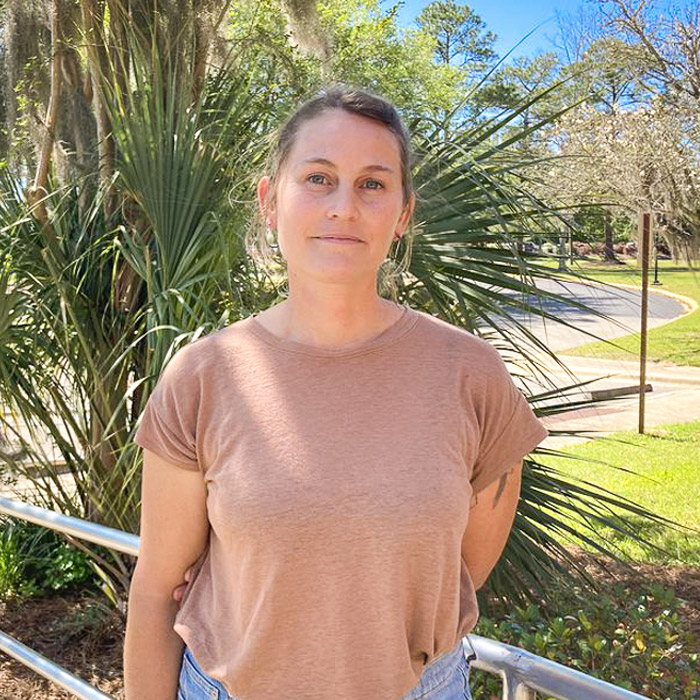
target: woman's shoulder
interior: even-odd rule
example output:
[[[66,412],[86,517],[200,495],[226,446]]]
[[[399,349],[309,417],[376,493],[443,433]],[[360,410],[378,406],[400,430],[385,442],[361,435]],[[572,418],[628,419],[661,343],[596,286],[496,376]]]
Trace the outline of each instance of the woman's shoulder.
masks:
[[[195,372],[214,365],[225,357],[237,355],[245,344],[249,334],[248,329],[250,317],[246,317],[213,331],[199,336],[180,346],[178,350],[174,353],[170,362],[181,371]]]
[[[419,315],[419,323],[415,324],[419,330],[418,337],[425,342],[433,343],[446,347],[459,353],[465,353],[470,357],[480,357],[487,360],[498,354],[497,350],[487,341],[464,327],[456,325],[429,313],[414,309],[413,313]]]

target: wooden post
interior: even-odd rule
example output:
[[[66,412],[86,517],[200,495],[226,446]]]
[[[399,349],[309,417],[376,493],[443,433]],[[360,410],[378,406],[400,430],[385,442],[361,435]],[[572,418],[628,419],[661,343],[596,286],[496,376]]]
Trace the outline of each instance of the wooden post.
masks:
[[[644,389],[646,382],[647,338],[648,292],[649,263],[651,226],[651,212],[641,212],[639,218],[639,236],[641,243],[640,259],[642,268],[642,300],[641,313],[640,382],[639,405],[639,424],[638,431],[640,435],[645,433],[645,393]]]

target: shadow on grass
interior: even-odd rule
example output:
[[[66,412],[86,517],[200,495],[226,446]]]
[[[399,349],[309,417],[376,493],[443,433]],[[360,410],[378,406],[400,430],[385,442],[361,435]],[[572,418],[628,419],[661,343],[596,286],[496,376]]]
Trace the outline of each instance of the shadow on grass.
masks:
[[[669,527],[661,523],[650,522],[640,516],[628,516],[624,519],[628,526],[642,539],[652,543],[655,548],[630,540],[630,538],[610,529],[606,529],[604,535],[615,549],[621,550],[641,563],[686,566],[700,568],[700,531],[689,529],[684,529]]]
[[[675,363],[680,366],[684,366],[688,364],[688,358],[695,359],[696,356],[700,358],[700,349],[696,350],[683,349],[676,352],[669,353],[664,359],[670,362],[678,361]]]
[[[693,443],[697,442],[697,437],[690,435],[687,437],[680,437],[666,430],[662,427],[656,427],[646,432],[647,436],[656,440],[662,440],[674,443]]]

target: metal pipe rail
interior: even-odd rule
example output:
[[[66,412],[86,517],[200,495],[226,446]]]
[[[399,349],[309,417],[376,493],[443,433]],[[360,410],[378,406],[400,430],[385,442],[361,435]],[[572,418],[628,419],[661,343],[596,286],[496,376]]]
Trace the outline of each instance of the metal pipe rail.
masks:
[[[96,524],[77,518],[60,514],[53,511],[3,497],[0,497],[0,512],[51,529],[128,554],[138,556],[139,537],[116,529]],[[0,650],[71,693],[81,700],[114,700],[110,697],[5,633],[0,632]]]
[[[534,700],[536,690],[561,700],[650,700],[644,696],[631,692],[530,653],[522,649],[476,635],[463,638],[463,644],[472,644],[478,658],[471,663],[472,667],[498,675],[503,679],[503,700]],[[0,497],[0,512],[125,553],[138,556],[139,537],[122,531],[88,522],[74,517],[61,515],[50,510]],[[14,639],[0,632],[0,650],[12,656],[35,671],[69,691],[81,700],[114,700]]]
[[[503,678],[503,700],[535,700],[535,690],[560,700],[650,700],[646,697],[619,687],[526,651],[522,649],[477,635],[472,634],[468,637],[478,658],[471,663],[472,667],[499,675]]]
[[[139,545],[139,537],[135,535],[126,533],[120,530],[96,524],[77,518],[60,514],[50,510],[6,498],[0,496],[0,512],[12,516],[17,517],[41,526],[71,535],[79,539],[92,542],[120,552],[137,556]]]
[[[83,680],[64,669],[5,633],[0,632],[0,650],[11,656],[23,664],[66,690],[82,700],[114,700],[111,696],[106,695]]]

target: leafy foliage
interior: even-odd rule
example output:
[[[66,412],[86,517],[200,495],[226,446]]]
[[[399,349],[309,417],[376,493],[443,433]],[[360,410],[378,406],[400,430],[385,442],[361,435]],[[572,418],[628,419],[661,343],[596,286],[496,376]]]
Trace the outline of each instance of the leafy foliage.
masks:
[[[10,597],[32,597],[84,586],[95,587],[98,579],[91,565],[90,557],[74,548],[63,538],[54,531],[27,522],[1,517],[0,522],[0,600]]]
[[[525,649],[530,652],[635,692],[663,700],[675,700],[695,698],[700,690],[699,654],[691,651],[689,631],[682,624],[681,609],[682,601],[670,590],[654,584],[635,589],[623,584],[606,585],[595,595],[562,582],[550,587],[544,601],[501,611],[497,620],[482,616],[475,630],[477,634]],[[475,670],[472,679],[475,697],[500,696],[499,682]]]
[[[421,12],[416,21],[418,26],[435,39],[435,51],[437,62],[449,65],[454,64],[458,59],[461,66],[477,72],[483,69],[496,58],[493,46],[497,37],[486,29],[485,21],[467,5],[459,5],[453,0],[438,0],[426,6]]]

